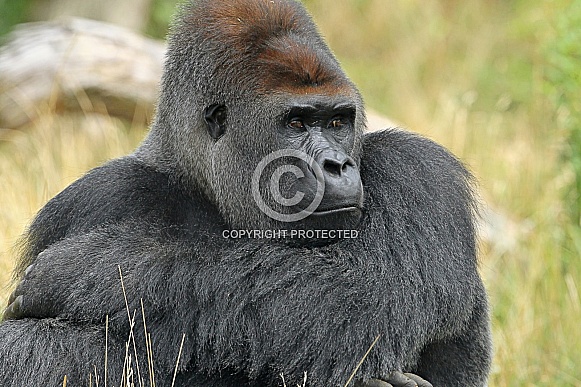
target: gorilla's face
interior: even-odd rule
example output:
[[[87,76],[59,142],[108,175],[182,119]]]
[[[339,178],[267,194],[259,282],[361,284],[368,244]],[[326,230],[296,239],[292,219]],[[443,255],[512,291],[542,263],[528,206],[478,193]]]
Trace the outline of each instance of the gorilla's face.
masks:
[[[287,185],[281,184],[281,194],[286,199],[301,196],[302,200],[295,205],[289,205],[291,212],[305,211],[312,203],[311,216],[323,218],[333,214],[359,215],[362,203],[363,191],[358,166],[350,154],[353,150],[355,131],[356,106],[348,99],[336,98],[330,100],[310,97],[297,98],[289,104],[288,112],[280,124],[279,133],[288,144],[288,148],[297,152],[297,156],[305,155],[304,159],[288,160],[290,166],[298,167],[297,174],[291,173],[287,176]]]
[[[353,227],[359,221],[363,199],[363,191],[358,164],[362,118],[357,115],[361,105],[358,99],[343,95],[330,96],[317,94],[271,97],[270,104],[256,103],[263,108],[250,114],[251,106],[246,106],[245,118],[253,116],[253,120],[240,121],[234,112],[242,107],[231,108],[227,105],[212,105],[206,111],[206,120],[209,133],[216,141],[217,148],[213,156],[213,168],[219,172],[213,185],[219,205],[233,227],[256,229],[272,228],[281,229],[342,229]]]

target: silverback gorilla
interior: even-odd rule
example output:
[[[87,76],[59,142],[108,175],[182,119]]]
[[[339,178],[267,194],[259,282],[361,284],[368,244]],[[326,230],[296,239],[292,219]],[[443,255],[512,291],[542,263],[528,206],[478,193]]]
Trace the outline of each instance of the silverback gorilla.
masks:
[[[15,276],[19,283],[11,297],[0,328],[0,386],[61,386],[66,375],[67,385],[239,386],[294,386],[305,381],[307,386],[485,386],[492,356],[487,299],[477,268],[475,225],[476,212],[470,173],[449,152],[427,139],[396,129],[364,134],[365,115],[359,91],[348,79],[300,3],[292,0],[195,0],[183,6],[171,33],[155,121],[147,138],[134,153],[94,169],[49,201],[28,227]]]

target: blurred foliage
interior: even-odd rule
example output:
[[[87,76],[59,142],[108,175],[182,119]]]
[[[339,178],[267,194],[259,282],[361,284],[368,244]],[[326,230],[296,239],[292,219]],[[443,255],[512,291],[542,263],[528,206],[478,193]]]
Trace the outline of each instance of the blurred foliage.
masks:
[[[566,133],[564,147],[564,172],[568,181],[566,188],[565,200],[569,210],[572,223],[579,229],[581,225],[581,1],[575,0],[557,0],[555,5],[559,10],[554,25],[553,35],[547,45],[546,54],[550,65],[547,72],[548,88],[549,92],[555,105],[556,117],[556,123],[565,129]],[[577,252],[581,255],[581,231],[573,230],[572,238],[577,241]]]
[[[39,1],[51,1],[49,0],[0,0],[0,36],[7,34],[15,25],[23,22],[32,21],[33,17],[31,12],[35,5]],[[176,8],[176,4],[184,0],[151,0],[151,10],[149,15],[144,15],[148,20],[148,24],[145,33],[153,38],[164,39],[167,33],[168,27]]]
[[[150,12],[148,27],[146,28],[146,32],[149,36],[161,39],[165,38],[167,34],[169,25],[176,10],[176,6],[181,0],[153,0],[151,14]]]
[[[0,36],[4,35],[10,31],[14,25],[28,21],[28,15],[31,4],[31,0],[0,0]]]

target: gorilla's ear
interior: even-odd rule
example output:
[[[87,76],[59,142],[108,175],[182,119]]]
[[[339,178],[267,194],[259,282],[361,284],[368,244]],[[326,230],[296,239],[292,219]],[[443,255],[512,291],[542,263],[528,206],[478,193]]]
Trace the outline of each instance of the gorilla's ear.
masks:
[[[205,113],[205,118],[208,128],[209,133],[214,140],[218,140],[225,132],[225,125],[227,117],[227,109],[225,105],[221,104],[213,104],[206,108]]]

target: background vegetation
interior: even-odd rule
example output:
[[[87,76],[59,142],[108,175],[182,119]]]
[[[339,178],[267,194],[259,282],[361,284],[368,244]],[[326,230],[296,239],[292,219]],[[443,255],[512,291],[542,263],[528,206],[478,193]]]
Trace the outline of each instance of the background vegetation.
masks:
[[[491,297],[496,356],[490,386],[581,386],[581,211],[581,0],[427,0],[423,1],[387,0],[308,0],[304,1],[350,76],[360,87],[368,105],[407,127],[447,145],[469,165],[479,180],[483,198],[504,217],[495,243],[482,245],[482,273]],[[32,125],[17,131],[0,130],[0,286],[8,283],[14,255],[10,250],[32,215],[52,196],[90,168],[110,158],[132,151],[147,130],[103,116],[61,116],[51,113],[51,106],[44,106],[45,114]],[[26,20],[32,1],[0,0],[0,33],[5,33],[14,22]],[[174,1],[155,0],[146,33],[163,38]],[[0,304],[9,292],[9,285],[0,292]]]

